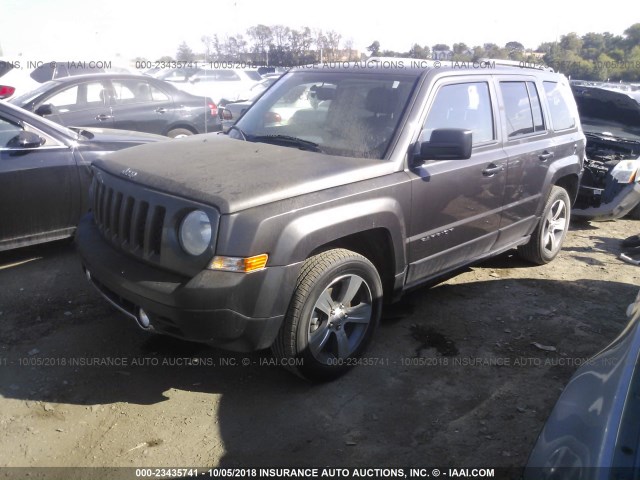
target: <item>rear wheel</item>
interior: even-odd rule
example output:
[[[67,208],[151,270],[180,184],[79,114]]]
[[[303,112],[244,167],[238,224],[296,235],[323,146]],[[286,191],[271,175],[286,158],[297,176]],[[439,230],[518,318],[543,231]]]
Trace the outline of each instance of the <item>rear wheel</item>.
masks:
[[[303,377],[315,381],[325,381],[334,379],[345,373],[362,353],[370,342],[380,318],[382,302],[382,285],[378,272],[371,262],[360,254],[344,249],[334,249],[309,258],[303,266],[284,323],[272,348],[275,355],[280,358],[282,364]]]
[[[557,186],[553,186],[546,203],[540,220],[528,243],[518,248],[518,251],[521,257],[527,260],[540,265],[548,263],[554,259],[561,249],[568,230],[570,219],[570,211],[571,205],[569,196],[567,192],[564,188]]]
[[[183,128],[177,128],[170,130],[167,134],[167,136],[171,138],[181,138],[193,135],[193,132],[187,129]]]

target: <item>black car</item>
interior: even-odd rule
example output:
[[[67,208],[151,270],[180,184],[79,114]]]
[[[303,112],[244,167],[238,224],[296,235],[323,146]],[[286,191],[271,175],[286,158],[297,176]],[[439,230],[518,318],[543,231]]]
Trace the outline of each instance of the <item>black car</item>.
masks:
[[[175,138],[220,130],[221,126],[217,114],[217,107],[211,99],[186,93],[167,82],[141,75],[119,74],[100,74],[82,75],[57,79],[47,82],[37,89],[9,100],[14,104],[66,126],[98,127],[122,129],[159,134]]]
[[[88,210],[88,188],[90,177],[90,163],[109,152],[144,143],[167,140],[160,136],[142,133],[100,129],[68,129],[1,101],[0,103],[0,251],[27,245],[64,238],[72,235],[80,215]]]

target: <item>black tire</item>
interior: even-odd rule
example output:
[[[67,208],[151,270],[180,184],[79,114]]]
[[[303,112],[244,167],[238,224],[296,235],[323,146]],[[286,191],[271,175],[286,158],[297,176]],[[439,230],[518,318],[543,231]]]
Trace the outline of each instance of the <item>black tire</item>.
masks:
[[[560,251],[568,230],[570,219],[571,204],[569,196],[567,192],[564,188],[557,186],[553,186],[543,210],[541,218],[528,243],[517,248],[520,256],[524,259],[536,264],[541,265],[551,262],[557,255]]]
[[[343,375],[368,346],[377,327],[381,315],[383,291],[379,274],[371,262],[360,254],[344,249],[335,249],[313,256],[306,260],[297,281],[296,287],[281,329],[272,347],[273,354],[280,359],[280,363],[302,377],[312,381],[329,381]]]
[[[626,218],[634,220],[640,220],[640,204],[637,204],[626,216]]]
[[[183,137],[190,136],[194,134],[193,132],[187,129],[183,128],[177,128],[170,130],[167,134],[168,137],[173,138],[178,138]]]

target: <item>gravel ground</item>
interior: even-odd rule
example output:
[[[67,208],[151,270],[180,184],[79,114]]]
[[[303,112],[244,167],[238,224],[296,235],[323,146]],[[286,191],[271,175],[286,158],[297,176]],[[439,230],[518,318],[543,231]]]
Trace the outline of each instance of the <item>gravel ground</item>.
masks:
[[[383,321],[365,361],[341,379],[325,385],[309,385],[276,366],[268,351],[242,356],[170,338],[148,335],[106,304],[85,281],[72,244],[65,242],[0,253],[0,466],[7,467],[177,467],[323,466],[342,467],[523,467],[539,431],[561,391],[579,363],[609,343],[626,324],[625,310],[638,291],[640,268],[619,261],[619,240],[638,232],[637,221],[624,221],[573,225],[561,256],[547,266],[530,266],[511,252],[473,267],[433,287],[417,289],[386,309]],[[23,470],[2,469],[0,476],[25,475]]]

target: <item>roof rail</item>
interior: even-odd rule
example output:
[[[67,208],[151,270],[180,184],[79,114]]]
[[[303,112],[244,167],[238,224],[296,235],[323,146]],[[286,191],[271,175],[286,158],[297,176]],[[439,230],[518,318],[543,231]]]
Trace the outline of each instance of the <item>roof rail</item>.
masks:
[[[490,62],[498,66],[507,66],[521,68],[526,68],[538,70],[542,70],[550,72],[554,72],[553,68],[546,66],[542,64],[524,61],[512,60],[499,59],[487,58],[482,58],[478,61],[483,62]]]

